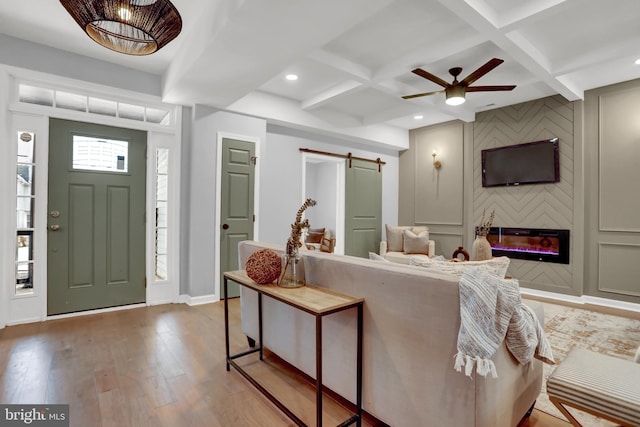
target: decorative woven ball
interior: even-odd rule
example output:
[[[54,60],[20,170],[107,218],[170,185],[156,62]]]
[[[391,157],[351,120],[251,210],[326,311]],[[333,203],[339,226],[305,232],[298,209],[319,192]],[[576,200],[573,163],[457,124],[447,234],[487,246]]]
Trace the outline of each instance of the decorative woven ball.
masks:
[[[248,259],[245,266],[246,271],[248,276],[258,284],[266,284],[271,283],[277,279],[281,272],[281,260],[279,255],[268,249],[262,249],[253,253]]]

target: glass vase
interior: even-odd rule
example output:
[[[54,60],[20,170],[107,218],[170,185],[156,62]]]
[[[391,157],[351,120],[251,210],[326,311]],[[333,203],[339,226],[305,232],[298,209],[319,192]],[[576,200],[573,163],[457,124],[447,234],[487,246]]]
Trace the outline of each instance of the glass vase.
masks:
[[[300,263],[300,257],[298,253],[291,255],[283,254],[283,261],[282,272],[277,284],[278,286],[286,288],[297,288],[305,285],[304,272]]]

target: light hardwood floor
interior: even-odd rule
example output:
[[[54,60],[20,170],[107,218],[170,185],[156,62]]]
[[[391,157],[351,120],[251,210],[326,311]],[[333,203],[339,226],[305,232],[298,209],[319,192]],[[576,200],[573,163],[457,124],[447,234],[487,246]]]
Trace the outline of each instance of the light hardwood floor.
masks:
[[[110,427],[257,426],[261,427],[294,425],[235,371],[225,371],[224,328],[224,311],[222,302],[193,307],[181,304],[157,306],[8,327],[0,330],[0,403],[49,404],[61,403],[70,404],[70,425],[80,427]],[[260,363],[252,356],[243,359],[243,365],[306,422],[315,425],[315,389],[273,356],[266,358],[266,363]],[[232,353],[248,347],[240,328],[239,299],[230,300],[231,347]],[[323,425],[336,425],[351,414],[330,399],[324,398]],[[518,427],[565,427],[570,424],[535,410],[531,417]]]

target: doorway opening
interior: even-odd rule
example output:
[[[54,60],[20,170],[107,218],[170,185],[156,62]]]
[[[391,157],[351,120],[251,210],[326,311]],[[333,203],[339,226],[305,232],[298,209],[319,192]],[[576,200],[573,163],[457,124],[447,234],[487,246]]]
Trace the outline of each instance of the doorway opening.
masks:
[[[311,228],[321,228],[330,229],[335,239],[334,253],[344,254],[345,244],[345,159],[313,153],[302,153],[302,200],[309,198],[316,200],[317,205],[305,211],[305,216],[309,221]]]

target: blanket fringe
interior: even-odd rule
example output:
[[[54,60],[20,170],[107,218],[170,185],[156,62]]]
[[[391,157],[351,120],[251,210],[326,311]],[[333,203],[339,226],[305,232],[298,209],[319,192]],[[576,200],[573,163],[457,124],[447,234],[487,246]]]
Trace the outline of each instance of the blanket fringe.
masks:
[[[492,360],[478,357],[474,358],[459,351],[454,357],[455,360],[454,367],[457,372],[461,372],[463,366],[465,369],[465,376],[471,377],[475,365],[477,374],[486,377],[490,373],[493,378],[497,378],[497,371],[494,363]]]

